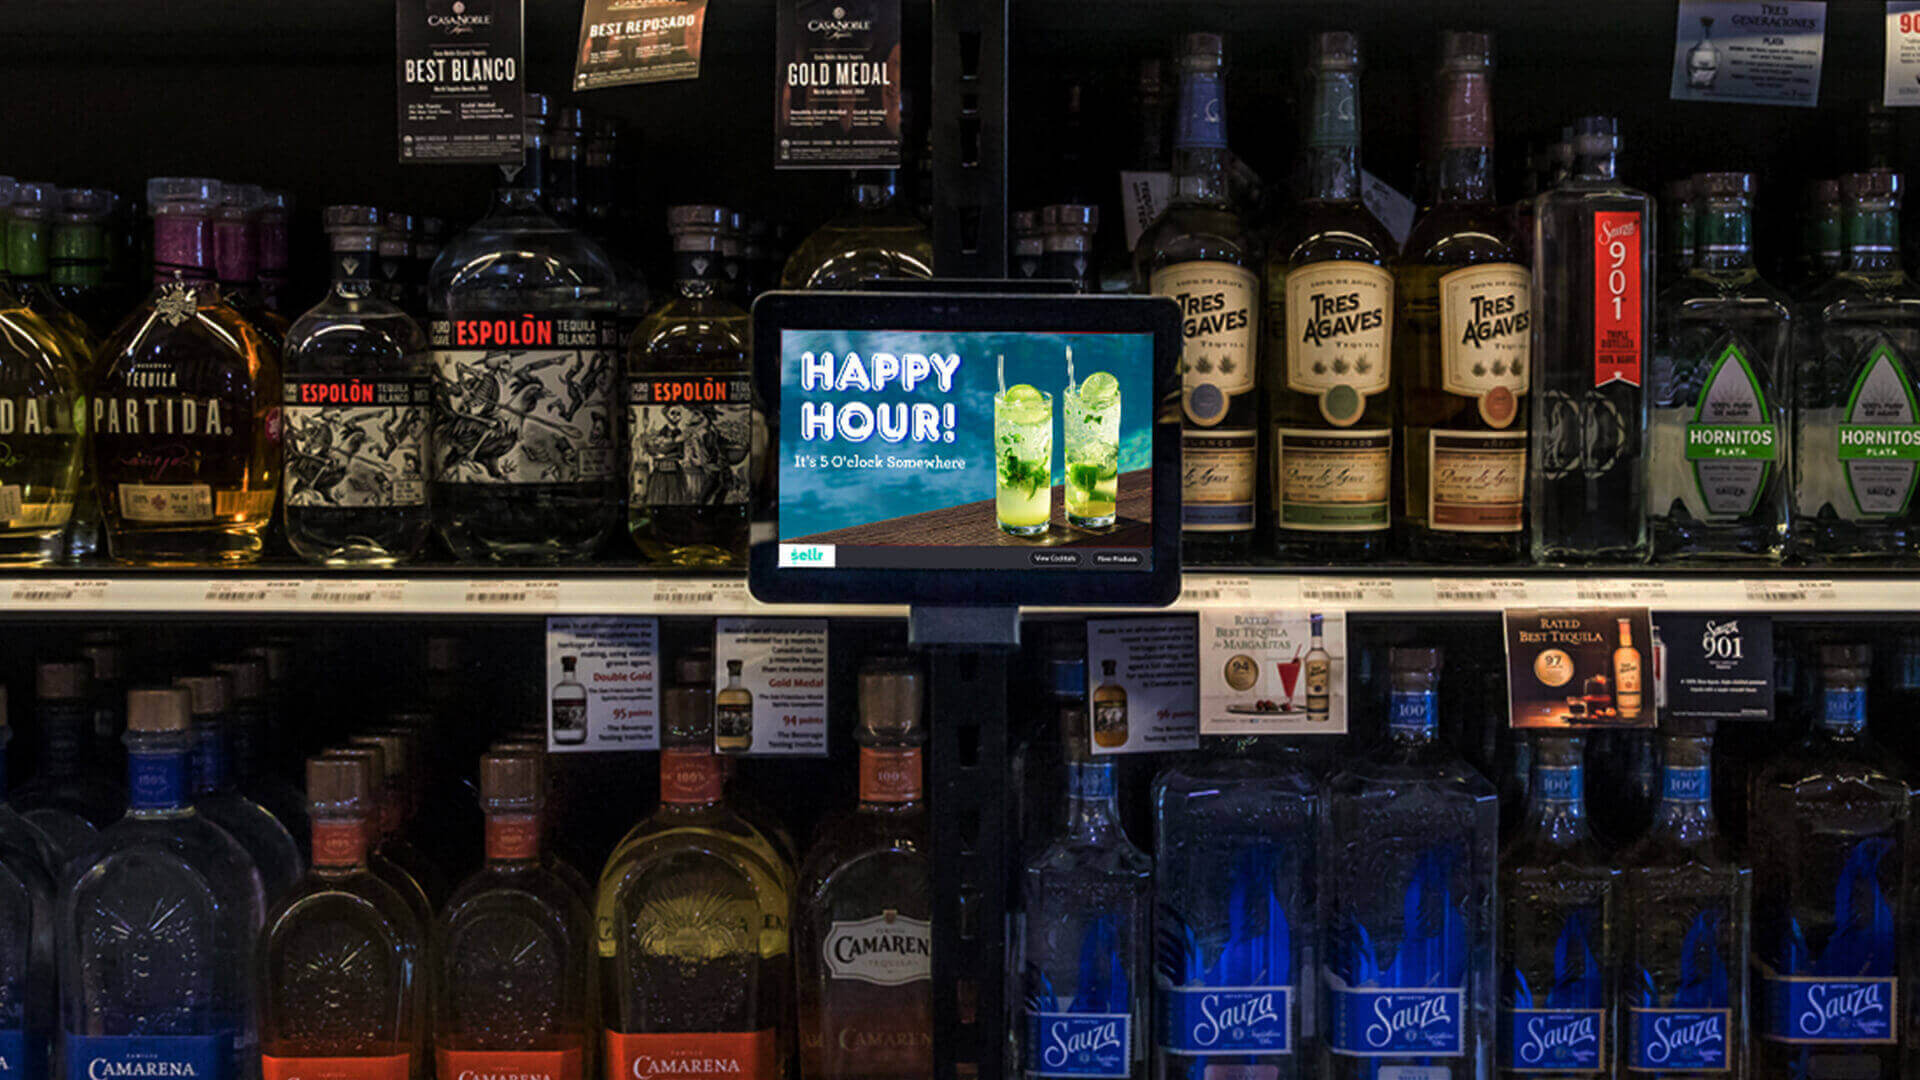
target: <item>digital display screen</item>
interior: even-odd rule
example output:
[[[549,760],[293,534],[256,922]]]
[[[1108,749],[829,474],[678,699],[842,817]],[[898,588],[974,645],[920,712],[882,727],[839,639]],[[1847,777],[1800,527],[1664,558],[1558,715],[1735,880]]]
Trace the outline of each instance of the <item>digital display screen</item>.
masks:
[[[1152,571],[1153,565],[1154,334],[1147,332],[980,332],[781,329],[778,460],[777,565],[784,569],[884,569]]]

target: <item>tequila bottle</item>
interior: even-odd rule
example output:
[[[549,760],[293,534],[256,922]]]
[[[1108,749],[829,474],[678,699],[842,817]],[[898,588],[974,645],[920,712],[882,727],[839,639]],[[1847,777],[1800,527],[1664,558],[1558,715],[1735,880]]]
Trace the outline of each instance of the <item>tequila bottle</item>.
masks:
[[[44,661],[35,668],[35,713],[38,750],[34,775],[12,798],[13,807],[51,840],[57,856],[56,869],[88,851],[98,839],[98,832],[121,818],[126,808],[126,794],[89,768],[86,755],[94,704],[90,663],[83,661]]]
[[[372,271],[373,294],[409,315],[421,310],[424,297],[424,279],[418,273],[420,268],[414,254],[413,235],[416,226],[414,215],[393,211],[378,215]],[[355,224],[361,224],[360,214],[355,213]]]
[[[724,753],[743,753],[751,749],[753,738],[753,700],[751,692],[742,685],[743,660],[735,658],[727,661],[727,683],[717,692],[715,700],[715,749]]]
[[[1911,1076],[1916,1063],[1907,1040],[1920,968],[1920,930],[1914,921],[1915,873],[1912,797],[1905,770],[1868,736],[1867,687],[1871,652],[1864,645],[1823,645],[1818,649],[1822,689],[1811,733],[1756,774],[1751,788],[1754,865],[1754,974],[1759,1003],[1756,1074],[1766,1076],[1837,1076],[1873,1080]]]
[[[725,567],[744,566],[747,548],[749,475],[756,424],[751,387],[751,329],[749,315],[726,297],[721,233],[728,214],[722,207],[691,205],[669,208],[667,217],[674,251],[676,294],[642,320],[627,348],[629,462],[628,526],[646,562],[660,566]]]
[[[1283,559],[1319,563],[1351,563],[1385,555],[1391,528],[1390,498],[1394,417],[1390,389],[1395,280],[1387,267],[1398,246],[1360,201],[1359,41],[1351,32],[1317,34],[1310,64],[1312,89],[1305,167],[1309,194],[1268,254],[1265,356],[1271,491],[1267,502],[1275,552]]]
[[[194,807],[202,816],[227,831],[248,853],[260,874],[267,904],[276,903],[290,892],[304,872],[303,855],[285,825],[259,804],[239,792],[233,776],[234,750],[229,708],[232,692],[230,679],[223,674],[177,677],[174,685],[187,689],[191,696],[193,746],[192,777]]]
[[[7,712],[7,697],[4,688],[0,686],[0,847],[21,849],[33,856],[49,879],[49,887],[53,885],[65,862],[60,852],[46,832],[23,816],[10,800],[10,794],[5,788],[8,747],[13,735]]]
[[[1313,723],[1325,723],[1330,720],[1333,690],[1332,659],[1324,645],[1323,614],[1313,612],[1310,616],[1310,645],[1302,661],[1301,676],[1305,687],[1307,720]]]
[[[1803,301],[1795,350],[1796,361],[1791,534],[1796,553],[1818,559],[1891,559],[1910,555],[1920,534],[1913,494],[1920,481],[1920,306],[1920,290],[1901,267],[1899,233],[1901,174],[1879,170],[1845,177],[1841,185],[1846,198],[1847,255],[1844,267]]]
[[[1380,753],[1342,772],[1330,782],[1319,836],[1327,1052],[1321,1075],[1329,1080],[1378,1080],[1417,1076],[1424,1080],[1470,1080],[1490,1073],[1495,1030],[1494,907],[1498,810],[1495,788],[1439,740],[1437,695],[1440,649],[1395,647],[1389,655],[1391,694],[1387,744]]]
[[[933,252],[931,236],[926,224],[900,206],[899,176],[897,169],[856,171],[849,173],[842,212],[807,236],[790,254],[781,276],[782,289],[857,289],[879,281],[933,277]]]
[[[1751,175],[1742,173],[1712,173],[1693,177],[1699,251],[1690,271],[1660,293],[1649,395],[1652,410],[1647,507],[1654,560],[1779,560],[1784,550],[1788,523],[1787,410],[1792,374],[1789,366],[1790,308],[1787,296],[1758,276],[1751,248]]]
[[[267,664],[256,657],[211,663],[211,671],[228,677],[231,693],[228,712],[232,745],[232,773],[239,791],[265,808],[292,836],[305,861],[310,830],[304,790],[268,764],[269,717]],[[99,665],[96,660],[96,682],[99,678]]]
[[[1536,217],[1532,356],[1538,359],[1532,404],[1529,499],[1534,557],[1546,563],[1638,562],[1645,558],[1647,537],[1644,509],[1647,402],[1643,387],[1653,319],[1654,275],[1653,200],[1616,180],[1617,122],[1612,117],[1587,117],[1574,126],[1575,167],[1571,179],[1542,196]]]
[[[1808,185],[1806,203],[1803,209],[1801,247],[1796,263],[1796,296],[1817,287],[1829,279],[1843,267],[1846,250],[1844,220],[1844,205],[1839,181],[1835,179],[1813,181]]]
[[[544,864],[542,838],[546,796],[544,764],[537,756],[490,753],[479,762],[479,796],[486,819],[486,865],[457,888],[434,924],[432,956],[435,1055],[440,1076],[524,1075],[557,1079],[589,1076],[594,996],[591,980],[593,922],[584,897]]]
[[[1671,180],[1662,186],[1659,207],[1659,248],[1657,268],[1659,281],[1674,282],[1686,276],[1695,266],[1698,248],[1696,225],[1700,219],[1694,178]]]
[[[586,688],[577,677],[577,656],[562,656],[562,677],[554,688],[551,705],[551,727],[553,741],[558,744],[577,745],[585,743],[589,732],[589,700]]]
[[[1012,239],[1010,251],[1010,276],[1022,280],[1041,279],[1045,248],[1042,227],[1042,215],[1040,211],[1027,210],[1015,212],[1011,220]]]
[[[368,851],[375,800],[373,776],[364,762],[318,756],[307,763],[307,784],[313,828],[313,865],[299,885],[269,916],[253,957],[260,1006],[262,1069],[267,1080],[336,1075],[365,1080],[407,1080],[428,1075],[423,1058],[427,1003],[421,969],[426,959],[425,930],[402,896],[368,867]]]
[[[215,268],[223,297],[229,305],[246,317],[274,348],[282,349],[289,326],[286,318],[267,306],[262,291],[260,216],[266,204],[265,192],[257,184],[222,184],[220,205],[215,217],[214,238]]]
[[[5,722],[5,695],[0,692],[0,1063],[22,1077],[51,1076],[49,1067],[57,1010],[53,924],[54,914],[54,878],[58,865],[48,837],[5,805],[5,747],[11,733]]]
[[[1514,562],[1524,554],[1527,400],[1531,374],[1531,279],[1505,207],[1496,202],[1493,184],[1491,40],[1487,34],[1451,32],[1445,34],[1439,87],[1444,117],[1435,203],[1414,226],[1395,271],[1394,387],[1401,424],[1395,516],[1409,555],[1417,560],[1485,564]]]
[[[1620,978],[1624,1002],[1623,1067],[1634,1075],[1657,1080],[1715,1076],[1741,1080],[1748,1076],[1749,984],[1745,967],[1750,935],[1752,873],[1737,862],[1718,829],[1712,804],[1712,727],[1708,725],[1670,725],[1664,741],[1662,792],[1650,831],[1622,855]]]
[[[291,198],[285,191],[270,189],[262,191],[255,224],[257,238],[258,296],[266,310],[284,316],[289,302],[286,298],[289,282],[289,241]]]
[[[1257,354],[1260,286],[1254,242],[1228,195],[1230,160],[1224,116],[1224,40],[1219,34],[1188,34],[1179,63],[1180,92],[1171,202],[1136,243],[1135,291],[1173,298],[1182,308],[1182,546],[1190,562],[1243,561],[1251,552],[1255,518],[1257,436]]]
[[[350,741],[355,745],[377,747],[380,751],[384,777],[380,780],[375,854],[399,867],[419,884],[432,910],[438,910],[448,896],[451,886],[437,859],[425,853],[407,836],[417,789],[412,780],[416,767],[413,741],[406,735],[391,729],[354,736]]]
[[[51,287],[50,268],[54,214],[58,207],[59,190],[51,184],[26,182],[15,185],[12,201],[7,207],[5,230],[5,267],[14,294],[31,310],[42,317],[63,339],[77,366],[76,375],[84,383],[91,373],[92,357],[100,342],[89,326],[61,302]]]
[[[1618,1035],[1617,988],[1612,960],[1617,945],[1620,874],[1589,830],[1584,791],[1584,737],[1554,733],[1536,737],[1527,806],[1518,835],[1501,850],[1499,959],[1501,1023],[1496,1053],[1499,1077],[1547,1076],[1562,1080],[1603,1080],[1615,1074]]]
[[[378,293],[375,272],[382,243],[379,211],[366,206],[330,206],[324,212],[333,264],[333,286],[322,301],[299,317],[288,333],[284,362],[284,417],[287,461],[284,499],[288,541],[302,558],[327,565],[386,566],[411,559],[424,544],[431,522],[427,491],[428,442],[432,387],[426,335],[408,315]]]
[[[418,879],[405,867],[380,850],[380,842],[384,837],[383,819],[388,816],[382,781],[385,765],[385,755],[378,746],[355,746],[346,748],[329,750],[325,756],[353,762],[368,770],[372,778],[373,802],[368,812],[371,820],[369,842],[371,846],[367,856],[369,869],[399,895],[423,926],[431,924],[435,909]]]
[[[1103,659],[1102,664],[1102,680],[1092,694],[1092,727],[1094,743],[1103,748],[1123,747],[1130,739],[1127,692],[1116,676],[1117,662],[1113,659]]]
[[[1274,1080],[1301,1080],[1312,1075],[1321,1033],[1317,1025],[1317,836],[1322,792],[1298,745],[1264,753],[1260,737],[1208,738],[1201,756],[1169,766],[1154,781],[1152,792],[1156,861],[1154,1080],[1205,1080],[1230,1076],[1264,1076]]]
[[[132,302],[107,280],[111,243],[107,228],[115,200],[111,192],[97,188],[60,189],[59,204],[53,216],[51,256],[49,262],[50,288],[54,297],[67,309],[82,319],[96,339],[113,330]]]
[[[36,312],[32,301],[0,282],[0,564],[31,565],[51,563],[65,553],[63,539],[75,514],[83,482],[85,390],[90,356],[82,341]],[[12,178],[0,177],[0,211],[6,210],[17,188]]]
[[[1634,645],[1631,632],[1631,619],[1620,617],[1617,621],[1618,643],[1612,654],[1612,669],[1614,680],[1615,704],[1621,720],[1637,724],[1643,711],[1645,698],[1643,688],[1644,670],[1641,651]]]
[[[60,964],[61,1019],[67,1078],[135,1075],[251,1078],[259,1052],[250,966],[263,915],[261,878],[244,849],[225,831],[196,812],[189,798],[190,694],[184,688],[137,689],[128,693],[128,810],[63,877],[56,913],[55,948]]]

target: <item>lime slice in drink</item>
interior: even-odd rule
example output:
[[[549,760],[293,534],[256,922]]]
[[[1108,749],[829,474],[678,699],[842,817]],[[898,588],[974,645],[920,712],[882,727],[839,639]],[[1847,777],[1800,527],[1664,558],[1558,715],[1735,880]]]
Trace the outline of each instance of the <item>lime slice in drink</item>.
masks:
[[[1029,384],[1018,384],[1003,391],[1003,401],[1008,404],[1038,404],[1044,400],[1044,395],[1033,386]]]
[[[1081,385],[1080,396],[1083,402],[1090,404],[1106,404],[1116,399],[1119,394],[1119,386],[1116,378],[1110,373],[1102,371],[1090,374]]]

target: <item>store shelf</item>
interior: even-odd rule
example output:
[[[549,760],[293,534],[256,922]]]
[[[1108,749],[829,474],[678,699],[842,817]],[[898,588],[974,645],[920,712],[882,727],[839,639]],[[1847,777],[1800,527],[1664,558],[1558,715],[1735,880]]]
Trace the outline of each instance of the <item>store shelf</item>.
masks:
[[[1660,611],[1738,612],[1812,614],[1909,613],[1920,608],[1920,579],[1890,575],[1826,576],[1775,572],[1763,575],[1625,572],[1580,576],[1556,572],[1520,571],[1501,576],[1399,572],[1364,576],[1337,574],[1188,574],[1176,610],[1230,607],[1337,609],[1352,613],[1491,613],[1510,608],[1593,606],[1644,606]]]

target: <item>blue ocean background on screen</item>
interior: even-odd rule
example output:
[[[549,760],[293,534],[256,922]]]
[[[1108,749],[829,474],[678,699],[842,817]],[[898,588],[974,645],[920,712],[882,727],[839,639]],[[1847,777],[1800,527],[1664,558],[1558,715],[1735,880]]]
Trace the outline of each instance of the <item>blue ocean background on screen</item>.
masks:
[[[788,331],[784,331],[779,455],[780,539],[790,539],[995,498],[995,470],[992,458],[993,397],[999,388],[996,358],[1005,355],[1007,386],[1026,382],[1054,397],[1053,483],[1065,482],[1060,397],[1067,384],[1066,348],[1072,346],[1075,377],[1082,382],[1095,371],[1111,372],[1121,387],[1120,469],[1122,473],[1151,466],[1153,398],[1151,334],[1088,333]],[[838,437],[800,441],[802,402],[864,402],[870,405],[921,402],[955,405],[954,441],[889,443],[877,435],[857,444]],[[875,354],[958,354],[962,360],[949,395],[931,377],[909,394],[892,383],[884,392],[801,390],[801,357],[806,352],[834,354],[836,373],[850,351],[865,360]],[[825,459],[840,455],[918,460],[963,460],[965,468],[797,468],[800,454]]]

